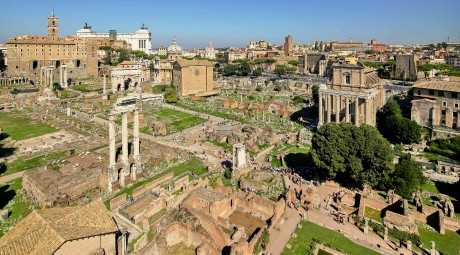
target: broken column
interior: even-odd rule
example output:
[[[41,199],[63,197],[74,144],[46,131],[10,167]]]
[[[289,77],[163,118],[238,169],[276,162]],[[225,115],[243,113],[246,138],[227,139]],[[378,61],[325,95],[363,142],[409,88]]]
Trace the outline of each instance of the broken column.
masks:
[[[368,234],[368,230],[369,226],[368,224],[369,220],[368,218],[365,218],[365,224],[363,230],[364,234]]]
[[[66,65],[62,65],[62,69],[63,83],[61,83],[61,85],[63,88],[67,88],[68,87],[67,76],[67,71],[68,73],[67,67]]]
[[[412,251],[412,243],[409,239],[406,244],[408,250],[411,251]]]
[[[436,255],[437,253],[435,247],[435,242],[433,241],[431,241],[431,246],[430,255]]]
[[[233,147],[233,169],[242,168],[240,167],[245,167],[247,163],[246,157],[245,148],[244,144],[235,144]]]
[[[383,237],[384,241],[388,241],[388,229],[386,226],[384,229],[384,236]]]

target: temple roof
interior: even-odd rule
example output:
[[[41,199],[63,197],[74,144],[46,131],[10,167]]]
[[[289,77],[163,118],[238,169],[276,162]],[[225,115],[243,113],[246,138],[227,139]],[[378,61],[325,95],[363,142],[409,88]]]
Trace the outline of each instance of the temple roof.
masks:
[[[411,87],[416,88],[430,89],[444,91],[459,92],[460,92],[460,82],[458,81],[437,81],[431,80],[433,81],[428,81],[418,82]]]

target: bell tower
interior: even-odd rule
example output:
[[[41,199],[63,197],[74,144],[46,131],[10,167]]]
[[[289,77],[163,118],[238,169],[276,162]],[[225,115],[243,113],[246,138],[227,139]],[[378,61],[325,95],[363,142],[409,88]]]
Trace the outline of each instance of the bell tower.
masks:
[[[48,17],[48,39],[51,40],[58,40],[58,18],[54,13],[54,7],[51,16]]]

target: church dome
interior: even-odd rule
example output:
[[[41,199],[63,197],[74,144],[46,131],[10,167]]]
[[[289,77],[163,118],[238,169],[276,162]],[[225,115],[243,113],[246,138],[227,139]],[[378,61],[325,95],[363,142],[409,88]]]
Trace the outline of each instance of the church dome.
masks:
[[[172,41],[172,43],[168,48],[168,52],[182,52],[182,48],[178,45],[177,44],[175,37],[174,37]]]

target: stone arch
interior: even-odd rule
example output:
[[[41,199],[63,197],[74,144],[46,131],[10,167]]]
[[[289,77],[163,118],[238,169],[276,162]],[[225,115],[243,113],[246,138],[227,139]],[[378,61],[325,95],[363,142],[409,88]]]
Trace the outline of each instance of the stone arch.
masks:
[[[76,65],[77,69],[79,66],[80,68],[81,62],[80,60],[76,60]]]
[[[124,87],[124,90],[128,90],[131,86],[132,82],[132,80],[133,79],[129,78],[125,80],[124,81],[124,85],[123,83]]]
[[[121,85],[119,82],[117,85],[117,91],[118,93],[121,89]]]
[[[58,59],[55,63],[55,67],[58,68],[60,67],[61,63]]]
[[[32,69],[35,70],[38,66],[38,60],[37,62],[36,60],[32,62]]]

